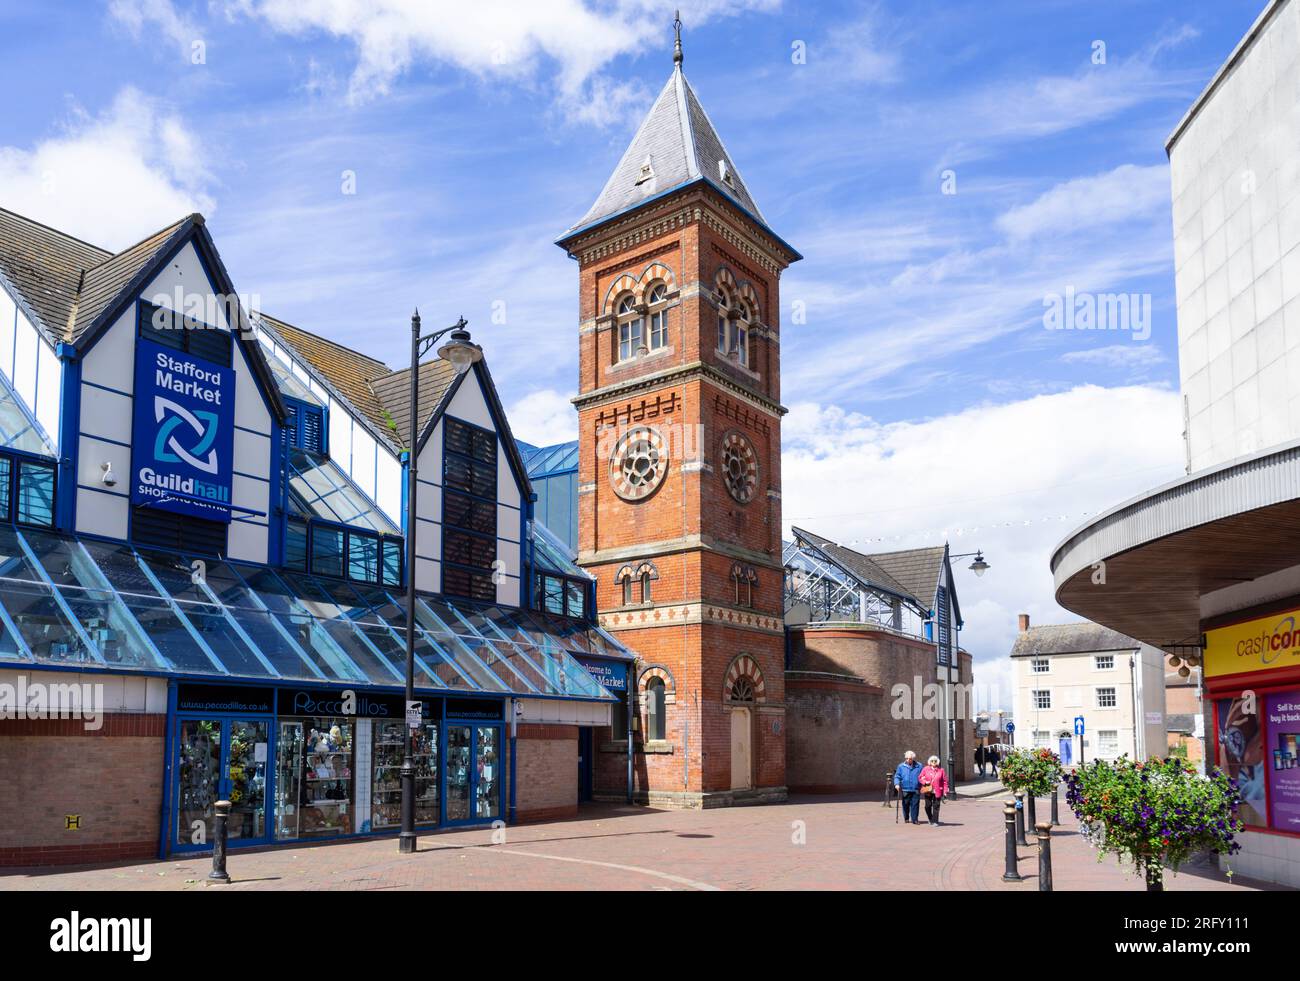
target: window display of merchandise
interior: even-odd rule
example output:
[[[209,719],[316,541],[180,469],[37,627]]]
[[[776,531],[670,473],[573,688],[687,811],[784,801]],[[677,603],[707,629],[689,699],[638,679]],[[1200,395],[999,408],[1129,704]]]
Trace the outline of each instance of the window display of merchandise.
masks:
[[[202,720],[184,720],[181,724],[179,740],[179,784],[178,817],[176,831],[178,844],[190,844],[210,840],[215,803],[219,791],[221,722]]]
[[[401,827],[401,770],[404,754],[405,727],[403,722],[375,722],[373,729],[373,777],[371,826],[375,829]],[[434,723],[427,723],[412,731],[415,772],[415,819],[417,824],[433,824],[438,822],[438,726]]]
[[[477,752],[478,778],[476,784],[476,818],[491,818],[499,816],[499,765],[498,738],[499,730],[495,727],[477,727]]]
[[[354,796],[354,725],[349,719],[304,719],[281,722],[277,760],[276,827],[277,837],[285,838],[345,834],[353,832]]]

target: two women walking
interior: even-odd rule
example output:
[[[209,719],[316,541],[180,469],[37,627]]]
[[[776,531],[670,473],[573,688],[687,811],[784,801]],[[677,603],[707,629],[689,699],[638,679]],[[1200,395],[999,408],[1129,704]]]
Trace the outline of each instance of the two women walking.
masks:
[[[894,789],[901,797],[901,805],[904,822],[919,825],[920,800],[924,799],[927,819],[930,826],[939,826],[940,804],[949,791],[948,779],[938,756],[931,756],[924,767],[918,764],[915,751],[908,750],[894,773]]]

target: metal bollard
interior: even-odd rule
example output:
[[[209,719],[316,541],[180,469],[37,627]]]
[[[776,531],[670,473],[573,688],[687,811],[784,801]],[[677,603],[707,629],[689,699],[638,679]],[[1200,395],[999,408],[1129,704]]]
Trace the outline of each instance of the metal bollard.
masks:
[[[1036,816],[1036,796],[1032,793],[1027,793],[1026,829],[1036,827],[1037,823]]]
[[[1023,877],[1019,873],[1017,867],[1016,832],[1017,816],[1020,812],[1015,801],[1007,801],[1004,807],[1005,837],[1005,869],[1002,877],[1003,881],[1022,881]]]
[[[1050,837],[1051,833],[1051,823],[1043,822],[1036,825],[1038,844],[1039,868],[1039,891],[1053,891]]]
[[[893,794],[892,784],[893,772],[888,770],[885,773],[885,787],[882,806],[885,808],[890,808]]]
[[[232,804],[225,800],[216,802],[213,832],[212,870],[207,877],[209,881],[227,883],[231,880],[226,869],[227,837],[227,823]]]
[[[1024,817],[1024,791],[1018,791],[1014,792],[1016,812],[1015,818],[1016,830],[1016,841],[1018,845],[1028,847],[1028,842],[1026,838],[1026,833]]]
[[[1054,787],[1051,796],[1051,824],[1054,826],[1060,826],[1058,803],[1058,787]]]

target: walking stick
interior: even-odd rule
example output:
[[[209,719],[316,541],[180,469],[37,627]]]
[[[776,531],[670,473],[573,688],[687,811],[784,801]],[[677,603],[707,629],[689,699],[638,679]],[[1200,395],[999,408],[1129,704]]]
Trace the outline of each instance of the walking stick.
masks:
[[[899,822],[899,814],[901,798],[901,790],[895,789],[895,802],[896,806],[895,808],[896,826]]]

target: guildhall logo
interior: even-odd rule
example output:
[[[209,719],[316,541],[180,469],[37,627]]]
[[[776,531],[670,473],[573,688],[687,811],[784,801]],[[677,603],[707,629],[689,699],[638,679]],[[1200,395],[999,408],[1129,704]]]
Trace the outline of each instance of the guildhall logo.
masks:
[[[167,463],[184,463],[203,472],[214,474],[218,473],[218,458],[214,446],[218,433],[218,418],[215,413],[199,410],[191,411],[163,396],[155,396],[155,420],[161,423],[154,445],[154,457],[156,461]],[[183,423],[198,437],[188,450],[176,438],[176,431]],[[205,453],[207,459],[200,459]]]

